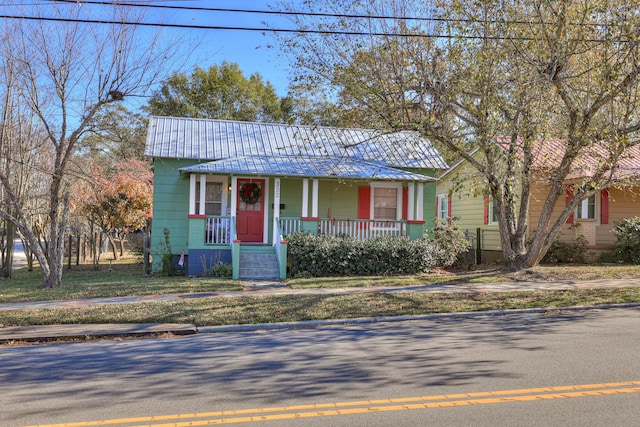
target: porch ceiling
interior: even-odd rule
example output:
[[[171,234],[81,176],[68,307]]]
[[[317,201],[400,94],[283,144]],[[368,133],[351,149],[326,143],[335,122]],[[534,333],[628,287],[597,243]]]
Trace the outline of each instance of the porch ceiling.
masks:
[[[435,178],[389,167],[379,164],[349,159],[296,157],[290,156],[250,156],[214,161],[181,168],[179,172],[192,173],[226,174],[233,175],[252,175],[290,177],[331,178],[386,180],[424,182],[435,181]]]

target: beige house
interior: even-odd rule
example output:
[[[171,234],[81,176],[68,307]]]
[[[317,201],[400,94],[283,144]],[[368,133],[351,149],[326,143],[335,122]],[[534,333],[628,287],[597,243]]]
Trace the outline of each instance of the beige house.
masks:
[[[640,187],[631,184],[636,177],[640,177],[640,150],[635,146],[628,155],[620,159],[610,187],[597,192],[594,196],[582,201],[569,219],[559,235],[558,240],[567,243],[575,242],[576,238],[583,236],[587,242],[587,249],[592,256],[613,249],[615,238],[612,232],[616,222],[622,219],[640,215]],[[457,218],[457,223],[475,243],[481,262],[501,261],[501,247],[497,219],[493,209],[493,203],[487,195],[483,194],[486,184],[475,169],[467,161],[462,160],[440,175],[436,191],[436,216],[443,221],[449,218]],[[575,169],[566,179],[566,197],[560,199],[556,205],[553,217],[559,216],[573,196],[573,184],[578,182],[589,176],[596,158],[585,156],[577,164]],[[549,188],[540,179],[540,184],[533,184],[530,204],[528,231],[535,230]],[[564,151],[562,142],[558,140],[540,142],[540,150],[544,150],[545,156],[538,161],[538,166],[544,163],[548,165],[551,159],[559,159]]]

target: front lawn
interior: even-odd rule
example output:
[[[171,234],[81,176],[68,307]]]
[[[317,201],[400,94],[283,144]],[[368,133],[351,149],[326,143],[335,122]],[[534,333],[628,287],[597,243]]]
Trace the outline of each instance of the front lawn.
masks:
[[[410,292],[389,294],[311,295],[213,297],[181,299],[177,301],[33,310],[16,310],[0,312],[0,326],[38,325],[80,323],[193,323],[199,326],[264,323],[457,312],[533,308],[551,308],[597,304],[640,303],[640,288],[620,288],[565,291],[550,291],[459,294],[430,294]],[[64,274],[62,287],[55,289],[43,289],[39,272],[16,271],[13,280],[0,280],[0,302],[59,300],[88,298],[202,292],[242,291],[242,283],[226,279],[191,279],[183,276],[171,277],[144,274],[141,264],[134,258],[128,258],[113,264],[111,272],[106,265],[97,271],[91,266],[74,267]],[[620,279],[640,277],[640,266],[542,266],[535,269],[516,273],[506,273],[495,267],[461,271],[442,271],[412,276],[316,278],[287,280],[286,285],[293,288],[333,288],[418,285],[422,284],[495,282],[517,280],[588,280],[610,278]]]

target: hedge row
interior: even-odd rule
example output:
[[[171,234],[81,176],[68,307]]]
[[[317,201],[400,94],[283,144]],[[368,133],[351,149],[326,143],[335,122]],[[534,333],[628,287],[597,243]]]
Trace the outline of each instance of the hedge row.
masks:
[[[386,237],[368,240],[358,240],[348,237],[316,235],[305,233],[296,233],[288,237],[288,261],[291,276],[297,277],[304,276],[318,277],[323,276],[368,275],[414,274],[436,266],[436,247],[424,239],[412,240],[406,237]]]

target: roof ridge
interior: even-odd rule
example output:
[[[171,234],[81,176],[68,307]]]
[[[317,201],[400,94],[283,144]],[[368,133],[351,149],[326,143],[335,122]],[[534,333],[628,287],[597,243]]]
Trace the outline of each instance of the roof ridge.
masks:
[[[257,122],[228,119],[217,119],[193,117],[169,116],[163,116],[153,115],[149,118],[162,119],[182,120],[215,122],[222,123],[233,123],[249,125],[264,126],[272,126],[293,128],[316,129],[348,131],[375,132],[380,132],[381,135],[389,135],[407,133],[420,135],[418,131],[406,130],[388,131],[388,132],[382,129],[357,127],[340,127],[321,125],[315,125],[293,124],[269,122]]]

